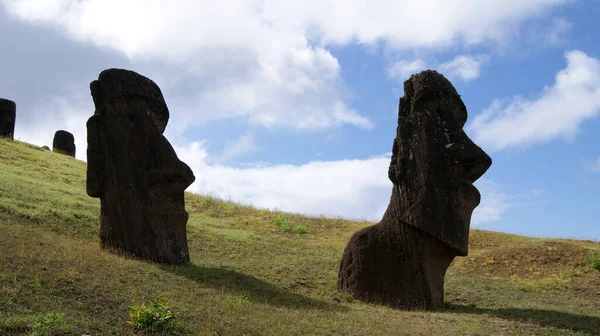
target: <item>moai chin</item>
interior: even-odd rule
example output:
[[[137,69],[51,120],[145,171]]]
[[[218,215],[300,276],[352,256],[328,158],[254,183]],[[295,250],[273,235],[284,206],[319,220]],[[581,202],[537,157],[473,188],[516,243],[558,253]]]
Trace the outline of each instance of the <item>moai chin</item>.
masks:
[[[0,98],[0,137],[12,139],[14,138],[14,134],[16,115],[16,105],[13,101],[6,99]]]
[[[383,218],[379,223],[356,232],[350,239],[343,253],[340,265],[337,285],[339,289],[347,290],[360,300],[408,309],[426,309],[442,305],[444,301],[444,278],[446,270],[455,256],[466,256],[468,252],[468,243],[471,214],[480,201],[480,194],[473,184],[491,166],[491,158],[464,133],[463,127],[467,119],[467,110],[455,88],[443,75],[431,70],[427,70],[410,77],[404,84],[404,96],[400,100],[397,133],[394,142],[388,176],[393,184],[391,199]]]
[[[76,152],[76,148],[74,140],[74,136],[70,132],[62,130],[58,130],[55,134],[53,140],[53,147],[52,151],[55,152],[73,157],[75,157]]]
[[[100,73],[98,79],[90,83],[91,94],[95,105],[95,113],[87,122],[88,147],[87,192],[89,196],[101,199],[100,239],[102,247],[119,251],[141,258],[160,263],[181,264],[189,262],[186,231],[188,217],[184,202],[184,190],[194,182],[195,178],[190,168],[178,158],[173,148],[163,135],[169,116],[169,112],[159,87],[151,80],[133,71],[118,69],[109,69]]]

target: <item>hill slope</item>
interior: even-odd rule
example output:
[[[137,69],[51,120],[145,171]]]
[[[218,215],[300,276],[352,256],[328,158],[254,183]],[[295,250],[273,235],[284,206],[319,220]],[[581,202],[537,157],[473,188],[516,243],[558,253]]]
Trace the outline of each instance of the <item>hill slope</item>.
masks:
[[[124,258],[99,249],[98,234],[99,201],[85,194],[85,163],[20,142],[0,140],[0,334],[111,335],[132,334],[127,322],[130,299],[140,302],[153,298],[160,292],[172,307],[181,334],[207,335],[600,335],[600,272],[591,268],[585,256],[600,253],[600,242],[553,239],[538,239],[485,231],[472,230],[470,257],[456,259],[446,277],[446,307],[434,312],[401,311],[357,302],[335,289],[339,257],[350,235],[368,223],[269,212],[197,195],[185,195],[189,214],[188,235],[192,264],[184,266],[165,266]],[[283,230],[286,225],[297,229]]]

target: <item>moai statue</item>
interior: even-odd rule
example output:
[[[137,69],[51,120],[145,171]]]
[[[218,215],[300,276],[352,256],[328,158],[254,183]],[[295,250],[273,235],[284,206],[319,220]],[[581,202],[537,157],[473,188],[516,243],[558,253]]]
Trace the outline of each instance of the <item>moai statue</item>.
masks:
[[[15,124],[16,116],[16,105],[13,101],[6,99],[0,98],[0,137],[4,137],[8,138],[13,139],[14,135]]]
[[[55,133],[52,146],[53,147],[52,151],[74,157],[76,152],[76,147],[74,141],[74,136],[69,132],[63,130],[59,130]]]
[[[473,184],[491,166],[491,158],[464,133],[463,127],[467,119],[467,110],[455,88],[442,74],[428,70],[411,76],[404,84],[404,96],[400,100],[397,133],[394,142],[388,176],[393,183],[391,199],[383,218],[379,223],[356,232],[350,239],[343,253],[340,265],[337,285],[339,289],[349,291],[359,300],[407,309],[426,309],[442,305],[444,301],[444,278],[446,270],[455,256],[466,256],[468,252],[468,242],[471,213],[480,201],[480,194]]]
[[[100,237],[102,247],[119,251],[141,258],[160,263],[181,264],[189,262],[186,231],[188,217],[184,202],[184,190],[194,182],[195,178],[190,168],[176,156],[174,149],[163,135],[169,116],[169,112],[160,89],[153,81],[135,72],[121,69],[109,69],[100,73],[98,80],[91,82],[90,87],[95,107],[95,113],[87,122],[88,147],[87,152],[87,192],[89,196],[101,198],[101,210]]]

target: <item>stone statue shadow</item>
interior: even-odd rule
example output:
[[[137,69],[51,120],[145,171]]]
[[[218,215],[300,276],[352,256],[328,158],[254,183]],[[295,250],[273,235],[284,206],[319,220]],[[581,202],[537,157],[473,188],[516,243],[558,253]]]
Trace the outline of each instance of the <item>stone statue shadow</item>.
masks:
[[[577,332],[582,332],[591,335],[600,335],[600,317],[580,315],[570,313],[555,311],[539,309],[511,308],[500,308],[496,309],[490,308],[481,308],[447,303],[437,311],[444,312],[455,312],[469,314],[486,314],[508,320],[535,323],[541,326],[552,327],[571,330]]]
[[[163,270],[191,279],[202,285],[216,289],[222,289],[233,294],[244,295],[252,302],[258,302],[270,305],[282,307],[305,309],[318,309],[322,310],[343,312],[348,310],[348,308],[340,305],[310,298],[294,293],[290,292],[249,275],[230,270],[211,267],[202,267],[191,263],[184,265],[160,265]]]

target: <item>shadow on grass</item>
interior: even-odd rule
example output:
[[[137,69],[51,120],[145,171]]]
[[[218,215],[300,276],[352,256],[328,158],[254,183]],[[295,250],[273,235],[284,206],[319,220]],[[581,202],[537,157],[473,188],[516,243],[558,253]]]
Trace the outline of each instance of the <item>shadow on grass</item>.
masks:
[[[164,265],[160,267],[169,272],[187,277],[203,285],[217,289],[223,289],[241,295],[247,296],[250,301],[272,305],[292,308],[309,309],[319,309],[333,311],[346,311],[348,308],[338,305],[310,298],[284,290],[257,278],[237,272],[225,269],[200,267],[193,264],[178,266],[172,266]]]
[[[578,315],[570,313],[547,310],[535,309],[509,308],[500,308],[496,309],[488,308],[480,308],[462,305],[450,304],[446,304],[440,311],[445,311],[472,314],[486,314],[514,321],[535,323],[541,326],[553,327],[563,329],[568,329],[578,332],[584,332],[591,335],[600,335],[600,318],[592,316]]]

